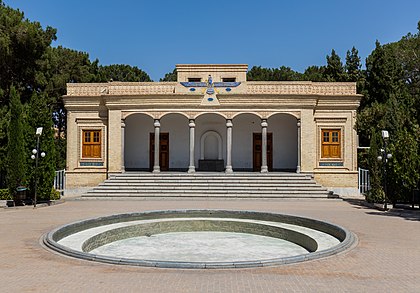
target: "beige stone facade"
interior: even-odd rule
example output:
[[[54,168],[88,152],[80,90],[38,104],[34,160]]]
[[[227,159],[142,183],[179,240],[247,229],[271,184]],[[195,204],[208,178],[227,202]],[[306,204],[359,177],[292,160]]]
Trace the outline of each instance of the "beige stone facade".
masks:
[[[124,172],[129,169],[161,171],[162,133],[168,134],[168,170],[200,172],[199,164],[214,160],[222,162],[225,172],[256,171],[255,162],[259,163],[258,172],[287,171],[313,174],[315,179],[325,186],[333,188],[357,188],[357,136],[353,127],[361,96],[356,94],[356,83],[294,82],[264,82],[246,81],[247,65],[177,65],[178,82],[120,82],[77,84],[68,84],[64,102],[68,113],[67,146],[67,188],[94,186],[113,174]],[[258,143],[252,141],[253,133],[261,133],[261,152],[257,153]],[[88,136],[93,133],[98,136],[90,141]],[[152,146],[148,139],[159,142]],[[330,147],[326,143],[327,139],[333,142]],[[266,151],[272,147],[271,157]],[[268,141],[271,132],[273,144]],[[90,145],[94,139],[97,146]],[[96,152],[91,156],[90,148]],[[140,134],[136,141],[136,133]]]

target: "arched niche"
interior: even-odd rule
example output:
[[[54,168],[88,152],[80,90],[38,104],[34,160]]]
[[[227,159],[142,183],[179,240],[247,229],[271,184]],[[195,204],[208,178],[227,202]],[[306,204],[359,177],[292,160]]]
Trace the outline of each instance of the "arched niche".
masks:
[[[200,151],[200,160],[221,160],[223,159],[222,154],[222,138],[220,134],[218,132],[214,131],[207,131],[201,136],[200,143],[201,148]]]

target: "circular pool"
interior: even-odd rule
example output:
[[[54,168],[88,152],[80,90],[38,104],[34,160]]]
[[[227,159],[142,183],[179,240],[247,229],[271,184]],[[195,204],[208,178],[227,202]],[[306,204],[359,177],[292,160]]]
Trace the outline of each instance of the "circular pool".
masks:
[[[175,268],[233,268],[277,265],[304,261],[332,255],[343,251],[351,247],[355,241],[354,235],[344,228],[333,224],[313,219],[281,214],[249,211],[215,210],[166,210],[114,215],[75,222],[55,229],[44,236],[43,241],[46,246],[66,255],[87,260],[118,264]]]

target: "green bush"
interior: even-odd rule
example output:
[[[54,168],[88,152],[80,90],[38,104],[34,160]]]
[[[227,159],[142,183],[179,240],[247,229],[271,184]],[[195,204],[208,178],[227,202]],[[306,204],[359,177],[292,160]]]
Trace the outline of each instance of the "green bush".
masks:
[[[53,188],[52,187],[50,198],[50,200],[56,200],[60,199],[60,192],[56,190]]]
[[[0,189],[0,200],[12,200],[12,195],[11,197],[10,193],[8,189]]]
[[[385,199],[385,195],[383,189],[381,188],[377,188],[379,189],[372,189],[368,191],[365,197],[367,202],[372,203],[384,203]]]

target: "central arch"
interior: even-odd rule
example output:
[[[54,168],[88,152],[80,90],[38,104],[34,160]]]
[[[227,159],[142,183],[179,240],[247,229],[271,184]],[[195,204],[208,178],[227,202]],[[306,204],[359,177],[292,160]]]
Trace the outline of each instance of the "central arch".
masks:
[[[197,142],[199,142],[199,146],[195,150],[196,166],[198,166],[198,171],[224,171],[226,159],[226,118],[217,113],[203,113],[195,119],[196,128],[195,137]]]
[[[220,134],[218,132],[214,131],[206,131],[202,136],[200,142],[201,149],[200,150],[200,160],[222,160],[222,138]]]

